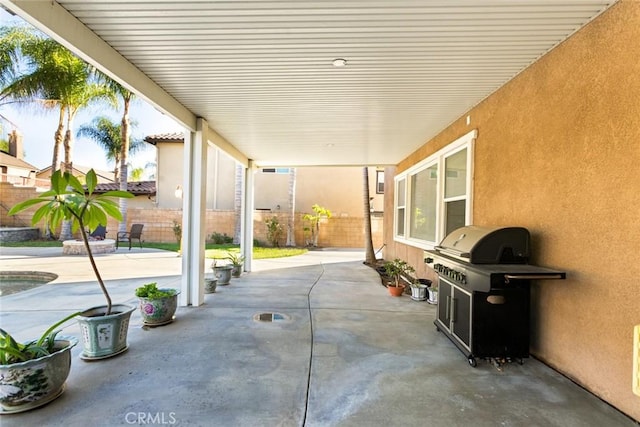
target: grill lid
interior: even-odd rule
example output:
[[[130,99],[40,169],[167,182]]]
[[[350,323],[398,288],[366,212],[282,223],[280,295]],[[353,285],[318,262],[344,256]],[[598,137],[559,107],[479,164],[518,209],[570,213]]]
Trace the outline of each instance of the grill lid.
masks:
[[[527,264],[530,253],[530,236],[527,229],[520,227],[494,227],[467,226],[456,229],[443,239],[440,245],[435,247],[438,252],[468,262],[476,264]]]

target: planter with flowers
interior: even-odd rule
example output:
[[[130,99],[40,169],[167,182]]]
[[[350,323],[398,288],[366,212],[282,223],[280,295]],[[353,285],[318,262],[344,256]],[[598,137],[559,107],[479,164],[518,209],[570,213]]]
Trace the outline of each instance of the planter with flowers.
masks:
[[[143,285],[135,290],[135,294],[139,299],[139,306],[144,326],[161,326],[172,322],[177,308],[177,299],[180,291],[176,289],[159,289],[156,282],[152,282]]]

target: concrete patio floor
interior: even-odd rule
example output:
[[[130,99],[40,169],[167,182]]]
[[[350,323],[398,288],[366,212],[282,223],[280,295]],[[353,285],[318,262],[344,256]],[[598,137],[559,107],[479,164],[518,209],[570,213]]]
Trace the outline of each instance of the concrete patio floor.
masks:
[[[71,371],[63,396],[42,408],[20,414],[1,416],[1,426],[115,426],[138,425],[239,426],[638,426],[635,422],[532,357],[523,364],[507,364],[502,371],[482,361],[473,369],[452,343],[433,326],[435,307],[408,297],[392,298],[380,284],[378,273],[362,264],[363,254],[358,251],[314,251],[300,257],[254,261],[254,271],[207,295],[201,307],[179,307],[176,322],[157,328],[143,328],[138,309],[133,313],[128,338],[129,350],[117,357],[88,363],[80,359],[81,343],[74,348]],[[56,273],[60,277],[49,284],[17,294],[0,297],[0,325],[21,340],[35,338],[49,324],[71,312],[104,303],[85,256],[61,256],[61,248],[0,248],[1,270],[36,270]],[[120,249],[117,253],[96,257],[115,303],[137,303],[132,291],[144,282],[157,281],[162,286],[180,287],[181,260],[175,254],[161,251]],[[285,321],[256,322],[255,314],[272,311],[285,315]],[[81,337],[74,321],[62,333]]]

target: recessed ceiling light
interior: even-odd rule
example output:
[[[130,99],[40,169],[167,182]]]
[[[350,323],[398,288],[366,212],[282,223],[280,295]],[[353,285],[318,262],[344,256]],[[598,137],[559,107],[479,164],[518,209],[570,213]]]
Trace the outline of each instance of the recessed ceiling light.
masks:
[[[346,66],[347,62],[347,60],[342,58],[337,58],[333,60],[332,64],[336,67],[342,67]]]

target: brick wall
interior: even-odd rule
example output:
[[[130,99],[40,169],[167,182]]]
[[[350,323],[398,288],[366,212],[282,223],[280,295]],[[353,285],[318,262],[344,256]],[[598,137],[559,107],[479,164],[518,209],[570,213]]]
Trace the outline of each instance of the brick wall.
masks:
[[[151,242],[176,242],[173,230],[174,221],[181,225],[182,217],[182,209],[165,209],[141,207],[131,207],[127,209],[128,230],[133,223],[144,223],[143,240]],[[318,245],[324,247],[359,248],[364,247],[364,236],[363,217],[335,217],[321,221]],[[0,190],[2,205],[0,209],[0,225],[5,226],[30,226],[33,213],[36,208],[30,209],[14,217],[7,215],[7,211],[18,202],[34,197],[38,194],[34,188],[16,187],[9,183],[0,183]],[[235,219],[234,211],[208,210],[206,214],[206,231],[207,237],[216,232],[233,237],[234,233]],[[253,216],[254,222],[254,238],[262,242],[267,242],[265,221],[275,216],[286,230],[287,218],[285,213],[279,213],[256,211]],[[383,225],[383,216],[372,216],[372,226],[374,249],[380,248],[383,241],[382,231]],[[297,213],[295,224],[296,243],[299,246],[303,246],[305,242],[303,227],[309,224],[303,224],[302,213]],[[117,221],[110,219],[107,225],[107,238],[115,238],[118,227]],[[286,231],[282,243],[286,242]],[[44,224],[38,225],[44,230]]]

